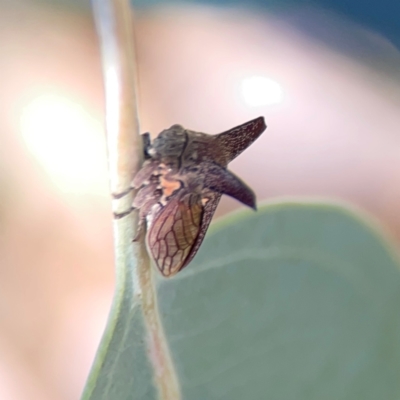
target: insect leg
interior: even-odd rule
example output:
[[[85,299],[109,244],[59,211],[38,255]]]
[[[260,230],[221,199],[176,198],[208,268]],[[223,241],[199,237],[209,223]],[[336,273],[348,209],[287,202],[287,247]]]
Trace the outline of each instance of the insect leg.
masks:
[[[151,198],[144,204],[143,204],[139,210],[139,217],[136,233],[132,241],[134,242],[139,240],[144,230],[146,223],[147,217],[153,213],[153,212],[157,212],[158,208],[162,206],[159,206],[156,210],[152,208],[158,204],[159,204],[157,199],[155,198]]]
[[[130,187],[130,188],[124,191],[125,192],[117,193],[113,193],[112,195],[113,199],[120,199],[130,193],[133,189],[133,187]]]
[[[124,212],[120,213],[113,213],[114,219],[120,219],[128,215],[134,210],[135,210],[135,207],[131,207],[130,209]]]
[[[131,186],[135,188],[139,188],[143,185],[147,184],[151,179],[152,175],[157,175],[159,167],[159,163],[158,161],[150,160],[146,160],[141,168],[134,177]]]
[[[144,186],[140,189],[138,191],[135,196],[133,200],[132,206],[140,209],[144,205],[151,199],[156,199],[158,200],[161,196],[161,192],[158,188],[157,190],[158,184],[157,182],[153,183],[149,183],[149,184]]]

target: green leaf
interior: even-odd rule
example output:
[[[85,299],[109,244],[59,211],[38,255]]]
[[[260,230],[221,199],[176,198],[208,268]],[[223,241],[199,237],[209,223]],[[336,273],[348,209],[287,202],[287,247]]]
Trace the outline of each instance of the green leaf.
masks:
[[[387,244],[368,223],[349,211],[335,205],[288,203],[265,206],[257,213],[245,212],[226,218],[215,224],[194,261],[173,279],[157,278],[158,304],[166,337],[180,382],[183,400],[229,399],[236,400],[337,400],[400,399],[400,271],[398,261]],[[108,340],[109,345],[98,357],[86,390],[87,399],[157,399],[157,392],[152,383],[152,369],[145,347],[145,330],[139,306],[131,308],[132,301],[127,295],[116,318],[118,327]]]

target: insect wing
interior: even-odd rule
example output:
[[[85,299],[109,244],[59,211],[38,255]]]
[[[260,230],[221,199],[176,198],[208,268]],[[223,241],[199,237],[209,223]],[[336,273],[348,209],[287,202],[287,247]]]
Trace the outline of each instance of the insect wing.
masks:
[[[221,198],[221,194],[215,192],[210,194],[208,197],[209,200],[207,202],[204,206],[203,214],[200,229],[198,235],[194,243],[190,253],[181,268],[181,269],[188,265],[196,254],[201,245],[204,238],[208,229],[210,223]]]
[[[193,248],[197,244],[199,235],[202,229],[202,224],[204,209],[200,196],[189,193],[184,194],[177,192],[168,202],[154,217],[147,234],[147,246],[157,266],[162,274],[167,277],[174,275],[184,267],[193,257]]]

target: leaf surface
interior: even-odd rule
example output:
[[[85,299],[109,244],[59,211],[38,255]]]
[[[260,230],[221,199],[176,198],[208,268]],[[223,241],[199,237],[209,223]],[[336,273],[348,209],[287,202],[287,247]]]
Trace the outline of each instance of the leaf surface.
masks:
[[[390,247],[369,223],[340,206],[297,203],[285,203],[265,206],[256,213],[246,211],[223,219],[213,225],[194,261],[173,279],[157,278],[158,305],[162,322],[185,400],[227,399],[232,400],[313,400],[400,399],[400,264]],[[109,345],[99,353],[86,392],[89,399],[157,399],[157,392],[152,383],[152,368],[146,348],[145,330],[139,302],[131,303],[127,295],[114,312],[117,329],[110,336]]]

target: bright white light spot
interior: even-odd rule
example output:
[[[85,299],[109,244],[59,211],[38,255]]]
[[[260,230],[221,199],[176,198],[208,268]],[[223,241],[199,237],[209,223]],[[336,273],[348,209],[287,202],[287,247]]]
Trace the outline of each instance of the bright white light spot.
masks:
[[[47,94],[35,98],[23,108],[20,123],[22,135],[29,149],[42,164],[53,180],[60,189],[68,193],[97,192],[103,190],[106,173],[105,152],[105,147],[100,123],[92,117],[78,104],[67,98],[57,95]]]
[[[253,77],[244,78],[242,82],[242,93],[244,100],[248,106],[255,107],[278,104],[283,101],[283,91],[281,86],[275,81],[271,79],[261,76],[251,76]]]

